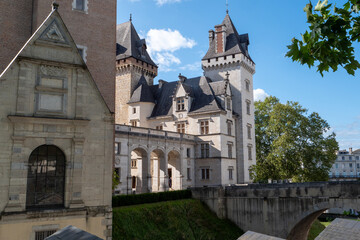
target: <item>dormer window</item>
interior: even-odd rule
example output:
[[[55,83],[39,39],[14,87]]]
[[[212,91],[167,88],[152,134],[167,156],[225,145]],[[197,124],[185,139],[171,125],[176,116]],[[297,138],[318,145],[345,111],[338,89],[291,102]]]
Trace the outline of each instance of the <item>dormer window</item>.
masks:
[[[179,123],[177,123],[177,132],[180,133],[185,133],[185,123],[183,122]]]
[[[184,111],[185,109],[185,98],[178,98],[177,101],[177,111]]]
[[[201,121],[200,124],[200,131],[201,135],[209,134],[209,121],[207,120],[203,120],[205,121]]]

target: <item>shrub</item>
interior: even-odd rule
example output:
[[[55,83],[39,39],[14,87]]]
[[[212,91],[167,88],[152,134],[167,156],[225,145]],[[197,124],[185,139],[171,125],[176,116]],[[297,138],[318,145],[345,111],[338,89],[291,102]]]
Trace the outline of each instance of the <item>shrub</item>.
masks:
[[[191,191],[189,190],[181,190],[177,191],[171,191],[155,193],[150,193],[131,195],[123,195],[113,196],[112,199],[112,206],[115,207],[134,205],[140,204],[151,203],[166,201],[170,201],[174,200],[185,199],[191,198]]]

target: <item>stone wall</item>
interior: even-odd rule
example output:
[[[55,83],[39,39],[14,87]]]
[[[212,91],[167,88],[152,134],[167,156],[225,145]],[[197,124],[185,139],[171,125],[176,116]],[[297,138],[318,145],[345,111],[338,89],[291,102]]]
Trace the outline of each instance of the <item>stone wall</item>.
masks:
[[[283,238],[301,240],[307,239],[308,232],[314,220],[326,210],[334,207],[359,209],[360,203],[360,182],[320,182],[316,183],[280,184],[254,184],[246,186],[216,187],[218,188],[192,188],[193,197],[204,201],[220,218],[228,218],[240,227],[244,231],[252,231]]]

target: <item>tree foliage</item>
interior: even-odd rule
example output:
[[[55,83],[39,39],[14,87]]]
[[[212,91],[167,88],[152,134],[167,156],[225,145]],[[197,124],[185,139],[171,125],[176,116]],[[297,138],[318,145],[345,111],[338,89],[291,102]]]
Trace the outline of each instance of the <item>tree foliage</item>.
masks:
[[[307,110],[296,102],[288,102],[285,104],[280,103],[279,99],[271,96],[266,98],[263,102],[259,101],[255,102],[255,119],[256,145],[257,163],[250,169],[255,181],[262,181],[282,179],[291,179],[296,182],[313,181],[326,181],[328,178],[328,172],[336,158],[336,151],[338,148],[338,144],[333,133],[326,136],[324,135],[330,128],[327,122],[320,117],[319,114],[314,112],[307,116]]]
[[[329,71],[330,68],[336,72],[339,66],[343,67],[349,74],[354,75],[356,70],[360,68],[360,64],[355,58],[354,42],[360,42],[360,17],[359,13],[360,7],[360,0],[347,0],[345,4],[341,7],[336,6],[336,4],[329,4],[327,0],[322,1],[320,0],[314,8],[310,0],[304,9],[307,15],[307,22],[309,25],[309,30],[302,34],[302,40],[292,38],[292,44],[288,46],[289,51],[285,55],[302,64],[306,64],[311,68],[316,62],[318,71],[323,76],[323,71]]]

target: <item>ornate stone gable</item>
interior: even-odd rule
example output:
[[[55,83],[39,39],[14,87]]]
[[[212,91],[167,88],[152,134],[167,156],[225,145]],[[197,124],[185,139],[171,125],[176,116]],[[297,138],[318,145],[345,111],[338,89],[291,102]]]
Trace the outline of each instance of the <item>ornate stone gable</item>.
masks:
[[[69,45],[69,42],[65,35],[63,30],[61,28],[59,23],[58,23],[55,18],[52,22],[46,29],[42,34],[39,39],[45,41],[47,41],[55,43],[59,43],[67,45]]]

